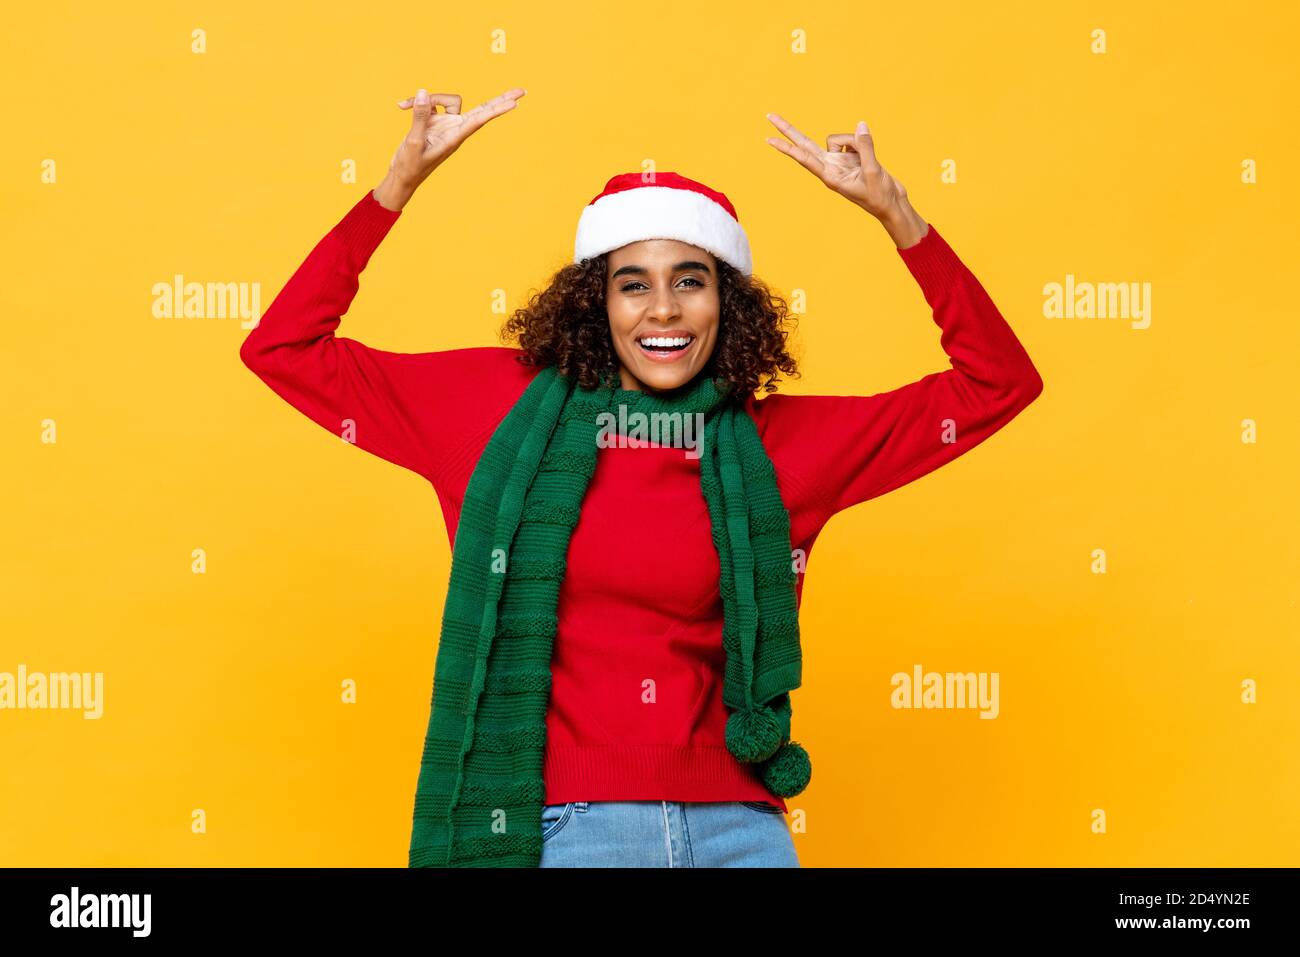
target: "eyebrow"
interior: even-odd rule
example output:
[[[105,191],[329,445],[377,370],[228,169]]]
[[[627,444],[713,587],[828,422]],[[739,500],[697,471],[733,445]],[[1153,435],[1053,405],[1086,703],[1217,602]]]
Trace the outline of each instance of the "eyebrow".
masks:
[[[698,261],[683,261],[674,265],[673,271],[690,270],[698,270],[712,274],[708,264]],[[616,270],[610,277],[611,281],[625,274],[648,275],[648,271],[645,267],[634,265],[627,265]]]

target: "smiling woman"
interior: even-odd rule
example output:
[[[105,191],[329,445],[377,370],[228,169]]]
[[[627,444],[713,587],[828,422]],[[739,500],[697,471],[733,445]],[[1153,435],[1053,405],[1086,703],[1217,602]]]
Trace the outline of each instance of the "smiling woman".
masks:
[[[540,364],[552,365],[587,389],[608,381],[630,391],[669,392],[691,381],[704,371],[744,392],[775,391],[783,373],[794,377],[799,371],[785,344],[795,321],[785,301],[752,273],[748,242],[731,202],[722,194],[675,172],[631,173],[614,177],[582,213],[575,242],[575,261],[556,272],[543,289],[508,319],[502,331],[504,340],[517,343]]]
[[[719,301],[714,258],[706,251],[675,240],[646,240],[625,245],[611,253],[606,264],[611,276],[605,297],[611,332],[621,365],[621,381],[624,388],[672,389],[693,379],[711,354],[718,324]],[[645,361],[656,363],[658,367],[641,365]]]
[[[1019,414],[1043,389],[1037,371],[992,300],[940,234],[912,210],[900,185],[876,164],[869,133],[833,134],[825,151],[773,114],[773,121],[794,143],[777,147],[882,223],[929,306],[952,366],[890,391],[856,395],[768,395],[797,366],[786,351],[786,304],[752,274],[748,239],[727,196],[675,173],[616,175],[581,213],[573,260],[504,325],[519,347],[487,346],[409,354],[387,352],[334,334],[359,289],[359,276],[418,185],[478,127],[514,107],[523,90],[514,90],[461,115],[459,95],[421,93],[398,104],[415,110],[412,127],[381,186],[364,195],[308,256],[240,347],[243,362],[283,398],[336,436],[343,427],[355,445],[424,476],[439,496],[452,555],[407,859],[411,866],[540,866],[545,842],[550,863],[615,866],[627,857],[654,866],[682,866],[659,851],[686,848],[686,866],[799,866],[783,815],[811,781],[810,755],[792,736],[792,694],[802,683],[798,609],[812,544],[831,516],[921,477],[979,444]],[[671,443],[605,441],[608,422],[621,434],[643,420],[703,423],[695,454]]]

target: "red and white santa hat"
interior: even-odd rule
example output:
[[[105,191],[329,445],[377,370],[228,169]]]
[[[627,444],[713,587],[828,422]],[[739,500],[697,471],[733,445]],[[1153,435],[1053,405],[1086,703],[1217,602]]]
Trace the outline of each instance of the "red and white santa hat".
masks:
[[[632,242],[657,238],[677,240],[703,248],[747,276],[752,275],[752,261],[747,235],[740,224],[734,207],[724,194],[674,172],[622,173],[610,179],[602,191],[584,208],[579,221],[575,243],[574,263],[600,255]]]

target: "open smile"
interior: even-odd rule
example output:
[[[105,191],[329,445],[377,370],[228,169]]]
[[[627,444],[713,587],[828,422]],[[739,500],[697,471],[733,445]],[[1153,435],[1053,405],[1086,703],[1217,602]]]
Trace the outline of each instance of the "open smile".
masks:
[[[652,336],[637,337],[636,342],[641,352],[653,361],[662,362],[672,362],[684,356],[692,347],[697,338],[691,334],[682,335]]]

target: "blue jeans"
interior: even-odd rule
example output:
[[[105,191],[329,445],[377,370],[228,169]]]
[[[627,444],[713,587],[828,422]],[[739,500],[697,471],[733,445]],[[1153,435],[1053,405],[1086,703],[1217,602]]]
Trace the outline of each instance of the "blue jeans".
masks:
[[[642,801],[574,802],[543,805],[541,819],[543,840],[540,867],[800,867],[790,832],[779,808],[769,803],[748,801],[698,802]]]

